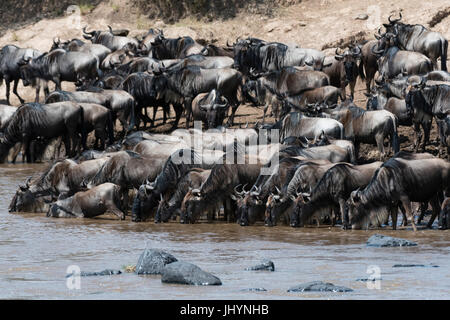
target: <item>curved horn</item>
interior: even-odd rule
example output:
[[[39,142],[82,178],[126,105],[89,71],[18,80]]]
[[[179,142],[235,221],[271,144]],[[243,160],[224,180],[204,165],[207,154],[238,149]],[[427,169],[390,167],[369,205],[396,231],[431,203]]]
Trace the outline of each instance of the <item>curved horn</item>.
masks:
[[[86,31],[87,26],[83,27],[83,33],[88,34],[93,36],[95,33],[95,31],[89,32]]]
[[[373,54],[378,56],[383,54],[384,50],[377,50],[374,48],[379,46],[378,45],[374,45],[371,49],[371,50]]]
[[[336,48],[335,52],[335,56],[340,57],[338,58],[343,58],[344,56],[343,55],[338,53],[339,48]]]
[[[402,15],[400,11],[399,14],[399,18],[397,19],[393,19],[392,21],[391,17],[395,15],[393,14],[388,17],[388,19],[389,23],[392,24],[393,24],[401,20],[402,19]]]
[[[110,25],[108,25],[109,32],[112,33],[113,33],[113,31]]]
[[[29,188],[29,184],[32,178],[32,176],[29,176],[26,181],[25,184],[26,187]]]

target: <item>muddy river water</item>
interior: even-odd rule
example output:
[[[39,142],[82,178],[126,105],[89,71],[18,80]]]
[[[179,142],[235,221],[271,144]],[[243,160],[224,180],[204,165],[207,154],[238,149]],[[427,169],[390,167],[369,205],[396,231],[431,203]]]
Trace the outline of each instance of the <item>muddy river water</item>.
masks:
[[[44,165],[25,165],[17,164],[0,166],[0,299],[241,299],[450,299],[450,231],[430,230],[420,230],[415,234],[411,229],[394,231],[389,229],[364,231],[344,231],[339,228],[301,228],[295,229],[285,226],[269,228],[261,225],[246,227],[218,222],[183,225],[174,222],[156,225],[152,222],[144,223],[132,223],[128,216],[126,221],[118,221],[115,216],[102,216],[96,219],[64,219],[48,218],[43,214],[9,214],[7,208],[18,185],[29,175],[43,169]],[[146,247],[163,249],[179,259],[193,263],[222,279],[223,286],[193,286],[162,284],[159,276],[138,276],[132,273],[109,276],[81,277],[80,289],[68,289],[66,275],[68,266],[76,265],[83,271],[101,271],[105,269],[122,269],[127,265],[135,265],[141,253]],[[288,293],[287,289],[295,285],[318,280],[352,288],[354,292],[342,293]],[[373,248],[365,245],[368,238],[375,232],[417,241],[419,245],[415,247],[389,248]],[[263,271],[245,271],[246,267],[256,265],[263,257],[275,262],[275,272]],[[383,280],[371,285],[356,279],[378,276]],[[423,264],[427,267],[413,267],[392,268],[396,264]],[[244,288],[262,288],[268,290],[260,292],[243,291]]]

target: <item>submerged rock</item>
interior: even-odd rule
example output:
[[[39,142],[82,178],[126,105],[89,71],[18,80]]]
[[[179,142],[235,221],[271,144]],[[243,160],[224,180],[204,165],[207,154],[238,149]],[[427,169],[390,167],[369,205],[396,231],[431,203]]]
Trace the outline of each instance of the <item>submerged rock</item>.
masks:
[[[261,260],[260,264],[250,267],[246,268],[245,270],[249,271],[260,270],[274,271],[275,269],[274,263],[270,260],[266,259],[262,259],[264,260]]]
[[[417,246],[417,243],[404,239],[396,238],[379,234],[376,234],[372,236],[367,240],[367,246],[382,247],[388,247]]]
[[[404,267],[431,267],[436,268],[440,266],[436,265],[431,265],[415,264],[397,264],[393,265],[393,268]]]
[[[363,282],[374,281],[372,282],[379,280],[383,280],[380,278],[375,278],[371,279],[367,278],[359,278],[354,281],[357,281]]]
[[[353,291],[352,289],[345,287],[341,286],[337,286],[331,283],[325,283],[321,281],[312,281],[314,282],[310,282],[302,284],[292,287],[287,290],[289,292],[349,292]]]
[[[178,261],[169,264],[165,266],[162,272],[162,276],[161,281],[165,283],[172,283],[192,285],[222,285],[221,280],[217,277],[209,273],[204,271],[196,265],[186,262],[182,261]]]
[[[155,249],[146,249],[140,256],[135,269],[137,274],[161,274],[163,269],[166,265],[177,261],[177,259],[172,255],[164,251]]]
[[[117,275],[123,273],[119,270],[107,269],[104,270],[99,272],[89,272],[81,271],[79,275],[84,277],[87,276],[98,276],[113,275]],[[72,276],[76,274],[73,273],[71,274],[69,274],[66,276],[67,278]]]
[[[267,291],[266,289],[261,287],[262,288],[248,288],[242,289],[239,291],[246,292],[262,292]]]

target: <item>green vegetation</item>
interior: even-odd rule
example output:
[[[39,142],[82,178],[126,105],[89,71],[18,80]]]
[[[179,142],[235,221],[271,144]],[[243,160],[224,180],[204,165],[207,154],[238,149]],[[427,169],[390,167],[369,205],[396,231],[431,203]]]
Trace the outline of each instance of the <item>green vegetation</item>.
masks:
[[[85,15],[91,12],[95,7],[96,6],[92,4],[87,2],[83,2],[79,4],[80,11],[81,15]]]

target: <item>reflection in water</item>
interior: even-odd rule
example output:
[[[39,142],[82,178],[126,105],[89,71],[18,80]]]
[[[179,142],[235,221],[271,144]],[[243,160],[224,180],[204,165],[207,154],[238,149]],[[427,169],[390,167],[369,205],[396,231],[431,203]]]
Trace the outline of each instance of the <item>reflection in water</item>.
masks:
[[[46,165],[1,165],[0,173],[0,298],[52,299],[56,298],[81,299],[296,299],[304,298],[339,299],[429,299],[450,297],[449,231],[423,230],[414,233],[410,230],[400,230],[344,231],[339,228],[301,228],[295,229],[285,226],[269,228],[261,225],[247,227],[223,223],[183,225],[173,222],[165,224],[143,223],[134,223],[129,220],[119,222],[115,216],[101,216],[95,219],[60,219],[48,218],[43,214],[8,214],[7,207],[18,185],[31,175],[42,170]],[[189,261],[218,276],[224,285],[217,287],[202,287],[162,284],[159,276],[141,276],[125,273],[121,275],[81,278],[81,290],[69,290],[66,286],[66,271],[68,266],[77,265],[84,271],[100,271],[107,268],[123,270],[124,266],[135,264],[144,247],[164,249],[179,259]],[[287,289],[294,285],[315,280],[320,280],[353,288],[353,292],[342,294],[335,293],[329,294],[287,293]],[[367,248],[364,243],[371,234],[380,233],[418,241],[419,246],[407,248]],[[355,280],[369,277],[368,267],[373,265],[379,266],[382,280],[380,290],[367,289],[367,283]],[[275,272],[253,271],[244,271],[246,267],[257,264],[264,257],[275,262]],[[391,268],[396,264],[436,264],[440,268]],[[262,286],[268,291],[258,292],[240,290]]]

